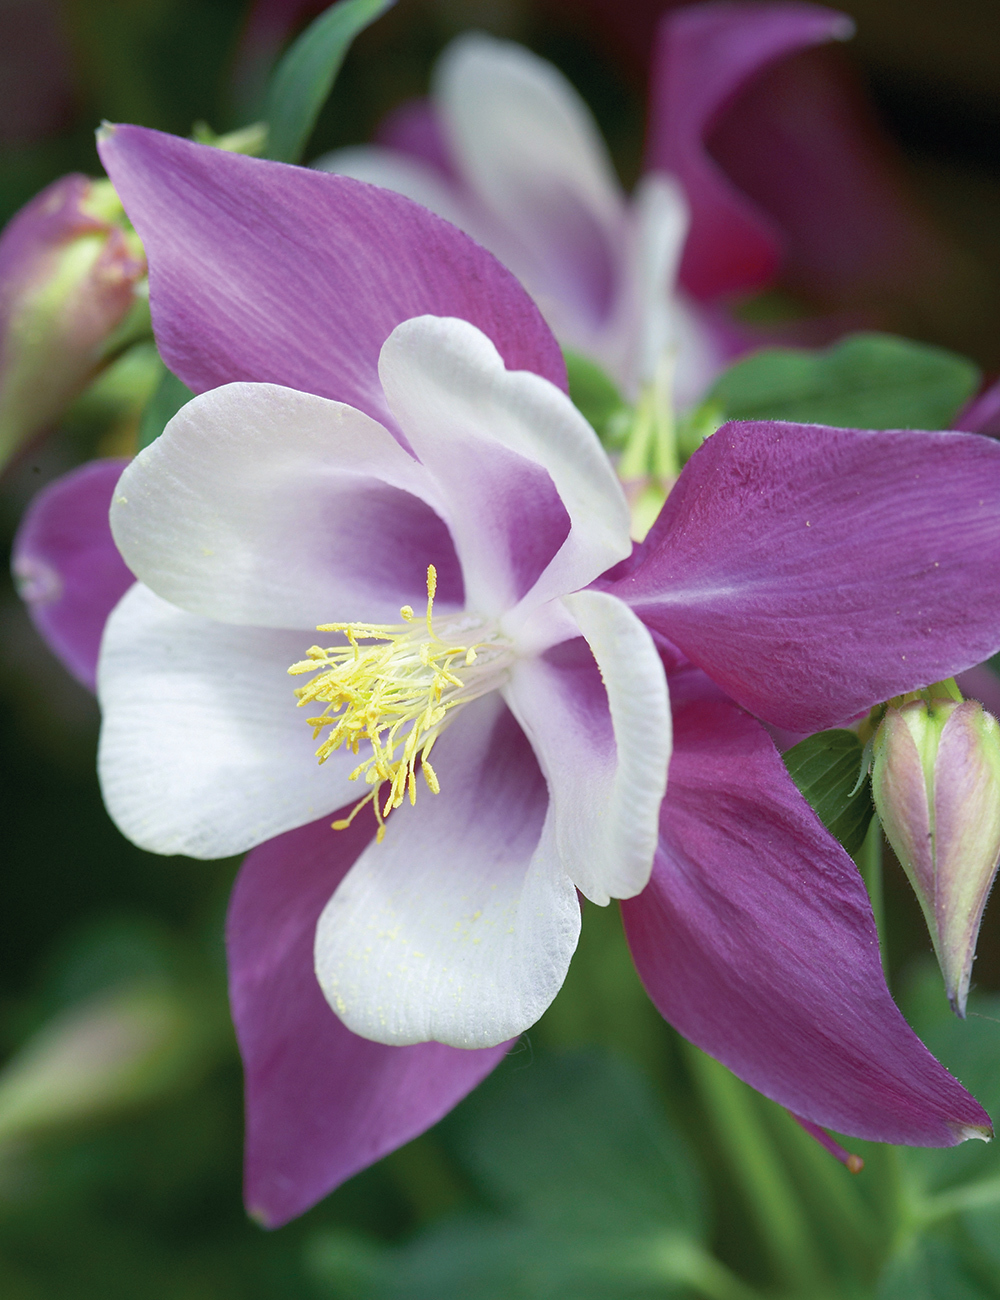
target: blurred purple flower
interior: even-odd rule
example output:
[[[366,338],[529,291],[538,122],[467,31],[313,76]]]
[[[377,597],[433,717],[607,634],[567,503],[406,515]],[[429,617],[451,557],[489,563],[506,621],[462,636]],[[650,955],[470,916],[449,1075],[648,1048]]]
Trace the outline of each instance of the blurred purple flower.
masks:
[[[671,692],[674,744],[650,882],[622,907],[637,966],[656,1005],[683,1033],[807,1122],[877,1140],[944,1146],[988,1131],[987,1115],[921,1046],[896,1009],[884,984],[869,903],[855,866],[799,796],[763,726],[748,714],[797,731],[829,726],[885,698],[972,665],[1000,646],[1000,604],[982,599],[1000,555],[1000,522],[982,503],[1000,498],[1000,446],[961,433],[876,433],[768,423],[723,426],[689,462],[646,542],[593,586],[634,610],[656,639]],[[414,507],[405,487],[386,493],[367,470],[356,475],[353,515],[329,444],[321,436],[291,477],[261,469],[252,506],[237,517],[219,492],[213,521],[174,554],[158,542],[176,534],[168,510],[133,542],[154,564],[166,601],[139,584],[115,608],[120,630],[141,605],[149,614],[141,634],[106,637],[101,680],[127,685],[115,662],[131,656],[131,734],[116,685],[105,729],[147,772],[160,754],[173,755],[157,791],[180,831],[176,783],[199,804],[206,836],[225,821],[244,844],[264,839],[246,858],[231,904],[228,934],[233,1012],[247,1073],[247,1201],[270,1224],[298,1214],[340,1181],[432,1123],[496,1063],[504,1044],[467,1051],[432,1041],[396,1047],[356,1036],[329,1009],[313,973],[313,940],[322,912],[361,901],[337,887],[378,861],[372,817],[333,834],[328,816],[345,797],[336,779],[290,778],[284,728],[253,645],[299,646],[308,619],[284,606],[305,583],[356,580],[360,596],[376,568],[388,596],[434,552],[464,547],[457,515]],[[198,393],[238,381],[282,386],[284,403],[342,402],[389,430],[355,445],[354,457],[406,456],[396,401],[416,402],[430,390],[416,370],[388,405],[377,361],[394,328],[416,316],[454,317],[488,336],[511,374],[495,370],[496,392],[529,389],[565,413],[561,356],[532,302],[494,258],[439,218],[399,196],[335,176],[229,155],[135,127],[120,127],[104,139],[101,155],[149,252],[154,329],[167,364]],[[560,809],[572,770],[532,730],[549,726],[547,710],[514,707],[533,743],[499,702],[503,790],[494,789],[479,758],[454,782],[478,781],[477,820],[493,829],[488,850],[529,916],[523,821],[511,816],[504,791],[532,792],[532,835],[541,844],[541,808]],[[393,813],[390,827],[413,828],[407,861],[426,898],[400,922],[418,925],[451,869],[462,867],[468,898],[447,898],[442,915],[473,907],[483,846],[445,790]],[[596,702],[586,719],[606,741],[611,725],[593,654],[574,636],[550,662],[576,698]],[[524,521],[516,493],[479,506],[537,564],[557,535]],[[51,615],[83,609],[78,590],[110,615],[122,575],[95,564],[93,581],[79,568]],[[441,1026],[464,1015],[439,956],[423,994]],[[551,520],[551,448],[516,471],[533,486],[531,516]],[[240,430],[217,425],[190,454],[236,469]],[[80,480],[73,508],[90,520],[110,502],[110,477]],[[595,898],[642,889],[639,878],[603,890],[585,880],[586,848],[566,857]],[[285,417],[268,457],[297,459],[295,424]],[[364,907],[372,924],[393,898],[375,872]],[[453,470],[473,490],[482,480],[455,436]],[[605,791],[626,749],[613,745],[591,788]],[[242,538],[249,527],[273,540],[248,568]],[[29,520],[17,561],[44,550],[44,531]],[[188,473],[171,503],[181,518],[201,489]],[[465,366],[444,367],[453,391],[478,391]],[[447,561],[442,591],[459,602],[458,566]],[[419,516],[418,545],[406,548],[398,525]],[[559,909],[536,920],[543,937],[567,920]],[[274,602],[270,629],[253,630],[264,601]],[[121,492],[138,511],[153,508],[154,498]],[[390,1019],[399,1005],[388,980],[383,1003]],[[204,413],[229,400],[224,391],[204,399]],[[156,454],[167,464],[174,433]],[[462,423],[475,428],[477,400]]]
[[[631,199],[622,190],[609,155],[587,106],[555,67],[520,45],[470,32],[454,40],[436,64],[433,101],[406,104],[381,127],[380,144],[343,149],[318,159],[315,166],[404,193],[474,236],[516,274],[535,299],[561,344],[594,359],[609,372],[632,400],[653,377],[664,350],[676,353],[675,392],[678,405],[687,406],[699,396],[725,357],[725,346],[674,287],[687,227],[687,204],[674,178],[657,171],[644,176]]]
[[[685,183],[692,206],[692,234],[680,281],[698,298],[761,286],[776,272],[782,286],[809,298],[826,311],[862,312],[867,323],[906,332],[918,327],[955,330],[953,318],[967,321],[972,305],[986,309],[990,292],[921,207],[897,150],[878,121],[855,70],[830,38],[849,34],[848,18],[809,4],[729,3],[680,5],[670,0],[547,0],[577,30],[590,26],[602,52],[618,56],[631,76],[652,76],[652,103],[646,165],[672,171]],[[729,255],[712,236],[721,234],[724,220],[731,244]]]

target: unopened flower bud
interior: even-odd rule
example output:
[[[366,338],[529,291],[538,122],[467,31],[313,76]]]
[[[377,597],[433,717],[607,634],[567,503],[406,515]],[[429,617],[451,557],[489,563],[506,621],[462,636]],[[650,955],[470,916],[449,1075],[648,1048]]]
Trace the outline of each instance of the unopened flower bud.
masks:
[[[145,272],[145,261],[139,239],[126,225],[120,203],[110,183],[72,174],[51,184],[14,217],[0,237],[0,466],[16,449],[58,417],[108,359],[108,343],[138,302],[137,287]]]
[[[978,702],[925,697],[888,708],[874,740],[872,782],[875,803],[888,838],[910,880],[925,916],[951,1004],[958,1015],[964,1016],[977,938],[984,908],[1000,857],[1000,725]]]
[[[188,1071],[193,1039],[191,1017],[174,994],[156,987],[108,992],[85,1004],[68,1009],[43,1028],[0,1070],[0,1149],[16,1139],[54,1127],[76,1124],[120,1111],[170,1089]]]

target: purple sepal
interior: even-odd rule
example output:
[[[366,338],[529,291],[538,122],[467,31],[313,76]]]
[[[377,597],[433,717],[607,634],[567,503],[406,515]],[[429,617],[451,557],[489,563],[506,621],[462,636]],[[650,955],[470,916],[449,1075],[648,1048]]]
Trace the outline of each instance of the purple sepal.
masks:
[[[652,83],[647,168],[672,173],[682,180],[691,210],[691,227],[681,264],[681,283],[695,296],[702,299],[762,286],[775,276],[782,255],[783,239],[779,226],[729,179],[705,147],[705,136],[714,120],[747,81],[766,66],[802,49],[851,34],[852,24],[844,15],[812,4],[712,3],[686,7],[664,17],[659,28]]]
[[[91,690],[95,690],[97,659],[106,619],[134,580],[112,539],[108,518],[114,488],[127,461],[118,459],[92,461],[51,483],[34,498],[22,519],[13,548],[12,569],[21,595],[40,634],[70,672]]]
[[[689,461],[642,548],[601,585],[634,607],[647,625],[670,640],[734,699],[770,724],[803,733],[839,724],[882,700],[953,675],[989,657],[1000,645],[1000,602],[990,596],[1000,564],[1000,447],[992,439],[956,432],[863,431],[772,422],[729,423],[708,439]]]
[[[99,145],[101,157],[146,248],[150,269],[150,298],[156,340],[167,365],[196,393],[237,380],[276,383],[348,403],[393,427],[378,379],[377,366],[381,346],[398,323],[423,314],[460,317],[479,327],[495,343],[509,369],[530,369],[566,389],[565,367],[559,347],[535,305],[514,277],[489,253],[452,225],[398,194],[332,174],[237,155],[147,129],[128,125],[107,128]]]
[[[641,895],[622,904],[627,935],[640,976],[658,1009],[680,1032],[754,1087],[809,1123],[870,1140],[946,1147],[989,1128],[988,1115],[930,1054],[905,1023],[885,985],[869,901],[854,863],[827,833],[801,797],[764,730],[731,703],[698,689],[686,693],[683,680],[674,694],[674,751],[662,814],[660,843],[651,883]]]
[[[343,876],[372,838],[376,822],[366,809],[346,831],[333,831],[328,817],[275,838],[253,850],[245,860],[231,898],[227,926],[231,1006],[246,1075],[246,1143],[245,1194],[248,1212],[268,1227],[276,1227],[301,1214],[340,1183],[433,1125],[493,1069],[511,1045],[466,1051],[431,1042],[402,1047],[385,1046],[356,1036],[343,1025],[325,1000],[314,972],[313,945],[317,919]]]
[[[956,682],[963,696],[977,700],[996,717],[1000,720],[1000,676],[986,663],[971,668],[957,677]]]
[[[386,115],[375,131],[374,143],[393,149],[432,166],[447,180],[457,181],[446,140],[436,110],[429,98],[418,98],[405,101]]]
[[[1000,381],[997,381],[967,405],[955,420],[954,428],[1000,438]]]

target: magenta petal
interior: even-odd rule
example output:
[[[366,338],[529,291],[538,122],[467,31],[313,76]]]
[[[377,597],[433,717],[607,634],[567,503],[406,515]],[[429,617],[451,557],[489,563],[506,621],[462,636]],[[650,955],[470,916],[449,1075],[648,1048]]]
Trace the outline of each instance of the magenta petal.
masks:
[[[865,1139],[915,1145],[950,1146],[970,1135],[965,1129],[989,1129],[989,1118],[967,1092],[939,1065],[909,1028],[885,988],[872,914],[860,875],[843,849],[829,836],[798,793],[764,730],[726,700],[692,697],[675,708],[675,747],[661,820],[661,842],[651,882],[643,894],[622,904],[627,934],[640,975],[660,1012],[682,1033],[754,1087],[811,1123]]]
[[[136,126],[109,127],[100,145],[101,156],[149,255],[152,318],[160,351],[173,371],[197,393],[236,380],[276,383],[345,402],[392,426],[377,377],[378,352],[395,325],[423,314],[462,317],[491,337],[510,369],[530,369],[566,388],[565,369],[559,347],[528,294],[498,261],[458,229],[400,195],[337,175],[236,155]]]
[[[465,1051],[433,1042],[392,1048],[359,1037],[347,1029],[326,1003],[314,973],[313,945],[317,918],[344,875],[373,836],[374,819],[365,813],[346,831],[334,832],[327,817],[267,842],[248,854],[234,888],[227,923],[231,1007],[246,1073],[246,1146],[245,1193],[248,1212],[272,1228],[304,1212],[337,1185],[434,1124],[491,1071],[510,1046]]]
[[[977,700],[996,717],[1000,718],[1000,676],[987,664],[980,664],[959,675],[957,684],[963,696]]]
[[[882,700],[955,674],[987,658],[1000,646],[1000,601],[995,590],[1000,567],[1000,445],[991,439],[955,432],[860,431],[772,422],[729,423],[709,439],[690,460],[631,568],[609,588],[740,703],[768,722],[798,733],[817,730],[853,717]]]
[[[955,428],[1000,438],[1000,380],[988,388],[965,407],[953,423]]]
[[[769,217],[728,179],[705,148],[704,138],[715,117],[749,79],[767,65],[799,50],[850,34],[853,24],[843,15],[812,4],[712,3],[686,7],[665,17],[660,26],[653,74],[647,166],[676,174],[684,186],[691,209],[691,228],[681,264],[681,281],[692,294],[703,299],[763,285],[774,275],[782,254],[782,235]]]
[[[118,551],[111,534],[108,517],[113,491],[126,462],[116,458],[93,461],[51,483],[34,498],[21,522],[14,544],[12,566],[19,591],[39,632],[70,672],[93,691],[95,687],[97,659],[105,623],[116,604],[135,580]]]

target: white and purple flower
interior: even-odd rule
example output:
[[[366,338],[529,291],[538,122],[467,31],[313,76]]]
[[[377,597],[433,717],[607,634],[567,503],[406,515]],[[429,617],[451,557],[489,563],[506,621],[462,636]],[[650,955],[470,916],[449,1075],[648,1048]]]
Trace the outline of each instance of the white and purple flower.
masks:
[[[398,325],[380,350],[379,371],[386,402],[409,451],[381,424],[351,406],[270,384],[230,384],[195,398],[123,473],[111,507],[112,532],[138,582],[117,605],[104,635],[97,682],[104,717],[98,766],[107,809],[128,838],[153,852],[228,857],[350,804],[373,802],[380,830],[325,907],[316,937],[316,969],[329,1002],[353,1031],[388,1044],[441,1041],[465,1048],[495,1046],[534,1024],[560,987],[580,931],[576,887],[599,904],[640,892],[650,876],[670,750],[670,717],[664,672],[650,632],[617,596],[582,589],[631,551],[625,497],[592,430],[560,388],[530,372],[508,372],[491,341],[466,321],[423,316]],[[317,675],[300,693],[308,718],[295,709],[288,666]],[[336,645],[306,653],[320,624]]]
[[[599,901],[620,896],[635,961],[654,1002],[680,1031],[807,1122],[877,1140],[944,1146],[988,1131],[988,1116],[909,1031],[885,987],[868,899],[854,865],[798,794],[759,719],[800,732],[832,725],[879,701],[969,667],[1000,647],[1000,602],[986,599],[1000,556],[1000,445],[968,433],[861,432],[766,422],[723,426],[689,462],[646,542],[629,554],[622,498],[589,430],[567,402],[561,354],[533,302],[504,268],[460,231],[405,198],[346,178],[230,155],[138,128],[118,127],[102,140],[103,159],[148,252],[154,329],[166,362],[200,396],[124,474],[97,466],[43,494],[25,525],[16,562],[50,603],[35,606],[45,631],[67,654],[84,606],[111,613],[101,652],[102,766],[108,802],[128,834],[163,852],[229,853],[252,845],[233,894],[228,929],[233,1012],[247,1073],[247,1203],[269,1224],[292,1218],[344,1178],[427,1127],[481,1079],[558,988],[580,924],[573,885]],[[334,832],[362,796],[340,749],[320,768],[285,670],[304,656],[316,624],[379,623],[349,630],[361,649],[381,646],[394,665],[383,679],[413,685],[403,661],[414,650],[453,673],[425,721],[453,688],[453,720],[433,743],[433,785],[390,813],[381,845],[370,811]],[[72,567],[71,519],[94,546],[112,494],[115,532],[141,583],[129,588],[119,561]],[[346,664],[336,630],[312,656],[321,673]],[[674,724],[668,785],[660,802],[667,752],[666,685]],[[436,569],[435,604],[423,625],[429,565]]]
[[[634,401],[667,357],[674,401],[682,410],[699,398],[720,367],[748,338],[700,304],[769,282],[777,268],[779,243],[772,228],[724,176],[704,148],[703,138],[717,111],[755,71],[792,51],[851,33],[850,19],[814,5],[754,5],[752,20],[729,4],[669,17],[663,23],[651,93],[649,140],[645,172],[630,197],[624,193],[603,140],[585,102],[555,67],[518,44],[471,32],[454,40],[437,62],[430,101],[407,102],[384,122],[374,145],[346,148],[324,156],[313,165],[403,193],[467,231],[512,270],[530,292],[562,345],[599,362]],[[678,284],[682,255],[696,298]]]

